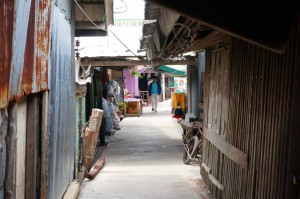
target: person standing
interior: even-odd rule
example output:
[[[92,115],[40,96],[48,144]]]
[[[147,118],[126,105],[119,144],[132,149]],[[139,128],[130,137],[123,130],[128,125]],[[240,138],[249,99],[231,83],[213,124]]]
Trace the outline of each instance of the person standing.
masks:
[[[148,90],[149,96],[151,96],[152,111],[158,112],[157,111],[158,97],[161,93],[161,86],[159,82],[158,84],[157,77],[153,77],[153,81],[149,84]]]

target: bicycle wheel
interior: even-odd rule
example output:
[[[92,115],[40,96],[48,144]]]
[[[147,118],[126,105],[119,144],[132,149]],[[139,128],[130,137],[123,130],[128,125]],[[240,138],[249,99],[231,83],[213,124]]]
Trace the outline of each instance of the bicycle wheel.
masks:
[[[194,136],[189,140],[188,145],[188,150],[185,150],[183,156],[183,163],[189,165],[192,160],[193,159],[195,155],[191,155],[196,153],[193,152],[196,150],[198,144],[199,138],[196,136]],[[190,154],[191,158],[189,156]]]

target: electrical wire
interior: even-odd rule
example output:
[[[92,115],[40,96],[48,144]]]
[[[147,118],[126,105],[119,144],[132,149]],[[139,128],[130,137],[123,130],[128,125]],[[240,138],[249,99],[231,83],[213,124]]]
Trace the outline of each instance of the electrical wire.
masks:
[[[175,29],[173,26],[173,31],[175,39],[179,42],[178,43],[177,45],[178,45],[180,49],[176,51],[174,50],[175,52],[173,53],[177,54],[181,52],[181,54],[183,50],[184,52],[184,48],[185,50],[187,46],[192,45],[192,43],[188,41],[188,40],[187,38],[187,42],[185,42],[181,43],[181,42],[176,35],[175,30]],[[175,23],[174,26],[177,25],[180,25],[184,27],[188,30],[188,38],[192,37],[191,36],[191,29],[187,26],[181,23]]]
[[[112,33],[115,38],[125,47],[126,47],[134,56],[139,57],[125,45],[115,34],[115,33],[110,30],[107,30],[102,28],[95,23],[93,21],[82,8],[77,1],[78,0],[74,0],[75,3],[81,11],[88,19],[91,23],[99,29],[104,31],[108,32],[108,31]]]
[[[180,25],[188,29],[188,37],[191,37],[190,33],[191,31],[191,29],[187,26],[181,23],[175,23],[174,26],[176,25]]]

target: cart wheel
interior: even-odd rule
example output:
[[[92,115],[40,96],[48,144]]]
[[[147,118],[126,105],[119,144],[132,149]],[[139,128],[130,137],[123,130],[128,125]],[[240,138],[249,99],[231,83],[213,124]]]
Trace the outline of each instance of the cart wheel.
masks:
[[[195,158],[193,156],[195,156],[195,150],[196,150],[198,144],[199,138],[197,136],[194,136],[189,140],[189,142],[188,142],[188,151],[185,150],[183,155],[183,163],[189,165],[192,160],[191,158]],[[192,156],[190,159],[188,153]],[[194,155],[192,156],[192,154]]]

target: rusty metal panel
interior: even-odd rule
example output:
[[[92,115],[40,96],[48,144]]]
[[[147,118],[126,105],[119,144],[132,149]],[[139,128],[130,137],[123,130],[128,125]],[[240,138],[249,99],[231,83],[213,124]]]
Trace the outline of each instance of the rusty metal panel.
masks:
[[[4,56],[1,59],[1,67],[0,71],[3,76],[0,81],[0,108],[6,107],[9,101],[20,99],[23,95],[42,91],[48,89],[48,76],[50,40],[51,2],[51,0],[32,0],[22,1],[24,0],[8,1],[5,0],[0,7],[1,15],[1,22],[0,26],[2,35],[0,43],[4,46],[0,50]]]
[[[50,144],[49,153],[49,163],[48,194],[48,198],[62,198],[62,196],[69,184],[74,179],[75,165],[75,157],[76,113],[75,66],[75,58],[74,53],[72,27],[70,21],[65,18],[65,16],[58,7],[54,6],[52,10],[51,41],[51,61],[49,99],[49,106],[48,110],[49,114],[48,120],[50,131],[49,140]],[[68,4],[66,9],[70,8],[72,4]]]
[[[29,21],[27,29],[28,35],[27,33],[26,40],[26,46],[24,54],[24,69],[22,79],[22,90],[27,94],[31,93],[32,87],[32,79],[34,72],[34,70],[35,60],[33,55],[35,55],[35,41],[36,43],[35,37],[36,39],[35,34],[36,30],[35,26],[36,12],[35,14],[36,3],[32,3],[30,12],[29,17]]]
[[[1,56],[0,57],[0,66],[1,64],[0,71],[1,76],[0,81],[0,109],[7,106],[8,104],[8,100],[9,82],[11,66],[12,48],[13,23],[14,19],[14,1],[8,0],[3,0],[0,4],[0,35],[1,33],[0,42],[0,47],[1,45],[0,52]]]
[[[23,1],[19,0],[16,3],[15,12],[16,12],[14,20],[14,25],[13,42],[12,47],[13,51],[12,58],[12,65],[10,73],[9,90],[9,99],[11,100],[20,96],[21,96],[21,90],[22,78],[24,63],[24,55],[26,43],[26,38],[28,27],[28,23],[34,23],[31,21],[29,22],[29,16],[31,5],[31,0],[27,1]],[[28,33],[31,34],[33,33]]]
[[[51,8],[52,8],[51,4],[52,0],[40,0],[39,3],[38,7],[38,11],[39,15],[38,16],[37,37],[36,58],[36,71],[35,77],[36,85],[36,90],[33,86],[33,91],[37,91],[45,90],[48,89],[48,71],[50,59],[49,60],[50,50],[50,43],[51,33],[50,29],[51,13]]]
[[[48,73],[49,63],[50,41],[50,32],[51,10],[51,0],[42,0],[31,3],[30,19],[28,26],[28,32],[26,40],[26,49],[24,59],[24,68],[22,80],[22,93],[29,94],[49,89],[48,88]]]

